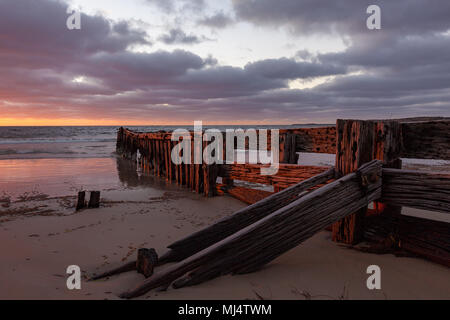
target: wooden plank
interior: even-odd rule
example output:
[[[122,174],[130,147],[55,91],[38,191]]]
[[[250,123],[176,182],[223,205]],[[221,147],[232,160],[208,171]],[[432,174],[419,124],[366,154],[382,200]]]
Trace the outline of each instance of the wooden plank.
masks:
[[[288,132],[295,135],[296,145],[296,152],[326,153],[331,154],[336,154],[336,126],[328,126],[330,127],[309,128],[287,129],[280,130],[280,134]]]
[[[207,248],[157,273],[137,287],[119,296],[123,298],[132,298],[144,294],[154,288],[168,285],[176,280],[176,287],[195,284],[222,275],[233,273],[244,273],[256,270],[285,252],[291,249],[320,231],[328,225],[365,206],[370,202],[377,199],[381,196],[381,161],[373,161],[361,167],[357,171],[314,191],[265,217]],[[362,191],[361,186],[363,181],[367,183]],[[178,279],[190,271],[186,277]]]
[[[220,177],[234,180],[239,180],[269,185],[275,185],[273,184],[283,185],[286,187],[292,185],[321,173],[329,169],[329,167],[319,166],[308,166],[285,164],[280,164],[278,173],[274,175],[261,175],[261,167],[268,167],[268,165],[254,164],[228,164],[220,166],[219,175]]]
[[[401,248],[416,255],[444,265],[450,268],[450,224],[448,223],[423,219],[412,217],[402,216],[399,222],[399,230],[400,248]]]
[[[273,194],[273,192],[270,192],[266,191],[247,188],[243,187],[234,186],[232,187],[227,187],[226,192],[230,195],[249,205],[256,203]]]
[[[383,169],[383,182],[384,180],[382,201],[388,203],[395,205],[411,207],[426,210],[436,211],[446,213],[450,213],[450,173],[437,173],[417,171],[392,169]]]
[[[366,218],[367,225],[364,231],[364,237],[368,240],[381,243],[386,243],[385,239],[390,239],[389,245],[384,244],[380,247],[377,247],[377,253],[397,253],[405,255],[403,251],[444,265],[450,268],[450,224],[444,222],[425,219],[403,215],[398,216],[371,216]]]
[[[444,120],[442,121],[419,122],[413,123],[402,123],[403,145],[402,157],[407,158],[430,159],[437,159],[450,160],[450,120]]]
[[[161,257],[161,261],[177,261],[195,253],[220,240],[221,240],[244,227],[249,225],[268,215],[272,212],[282,207],[299,198],[299,194],[327,181],[334,178],[334,167],[315,176],[303,181],[276,194],[274,194],[248,207],[242,209],[210,226],[176,242],[168,246],[171,250],[163,257]]]

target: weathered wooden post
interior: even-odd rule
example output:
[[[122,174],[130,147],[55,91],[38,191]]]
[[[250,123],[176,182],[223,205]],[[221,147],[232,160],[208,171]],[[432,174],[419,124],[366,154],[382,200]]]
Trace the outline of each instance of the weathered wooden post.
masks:
[[[90,194],[90,198],[88,206],[90,208],[99,208],[100,204],[100,191],[91,191]]]
[[[298,160],[297,154],[296,151],[296,134],[292,133],[288,131],[288,132],[284,133],[280,139],[280,162],[283,163],[293,164],[297,164]]]
[[[399,159],[402,147],[401,142],[401,128],[400,123],[393,121],[379,121],[337,120],[336,130],[337,134],[336,161],[336,173],[344,175],[356,171],[360,166],[374,159],[382,160],[386,166],[398,168],[402,165]],[[364,218],[368,212],[366,207],[334,224],[332,228],[332,235],[333,241],[351,244],[356,244],[363,239]],[[381,208],[387,214],[400,213],[401,208],[395,207],[387,207],[383,205],[375,204],[376,207]]]
[[[79,193],[78,191],[78,196],[76,208],[76,211],[83,209],[86,205],[85,198],[85,191],[80,191]]]
[[[158,256],[155,250],[156,249],[151,248],[151,249],[142,248],[138,250],[138,254],[136,262],[136,269],[138,273],[143,274],[146,278],[150,277],[153,273],[154,267],[157,265],[158,261]]]
[[[375,128],[376,132],[375,139],[375,151],[374,158],[383,161],[383,166],[386,168],[402,169],[402,162],[400,158],[403,146],[402,145],[402,127],[400,122],[396,121],[380,121],[375,123]],[[401,213],[401,207],[389,205],[386,205],[380,202],[374,202],[374,210],[376,214],[385,214],[396,215]]]
[[[287,142],[287,133],[283,132],[280,132],[279,135],[279,162],[282,163],[286,163],[287,159],[289,159],[289,150],[285,150],[291,145],[288,143]]]

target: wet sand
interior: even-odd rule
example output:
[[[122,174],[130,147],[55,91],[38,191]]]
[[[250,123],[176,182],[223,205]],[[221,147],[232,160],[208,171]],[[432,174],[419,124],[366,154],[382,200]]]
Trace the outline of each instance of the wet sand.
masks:
[[[143,276],[132,272],[93,282],[82,281],[82,289],[71,291],[66,288],[66,267],[73,264],[81,266],[84,278],[135,259],[137,248],[153,247],[162,255],[167,245],[180,238],[204,227],[244,206],[240,201],[229,197],[206,198],[152,177],[140,176],[129,163],[112,159],[82,159],[86,161],[64,167],[63,162],[53,162],[47,171],[42,171],[47,162],[37,164],[26,173],[16,162],[16,172],[22,172],[16,180],[17,189],[5,184],[0,190],[9,192],[0,202],[0,251],[2,255],[0,266],[0,299],[118,299],[116,294],[134,287],[144,280]],[[176,290],[171,288],[164,292],[151,292],[140,299],[385,299],[450,299],[450,269],[421,259],[361,253],[331,242],[329,232],[324,231],[265,266],[263,270],[248,275],[226,276],[195,286]],[[75,192],[81,187],[102,190],[102,208],[74,212]],[[367,267],[375,263],[381,267],[382,290],[371,291],[366,288]],[[14,180],[12,171],[8,169],[10,179]],[[27,194],[19,194],[28,190],[35,191]],[[58,173],[58,179],[48,179]],[[5,177],[5,171],[1,171],[0,176]]]

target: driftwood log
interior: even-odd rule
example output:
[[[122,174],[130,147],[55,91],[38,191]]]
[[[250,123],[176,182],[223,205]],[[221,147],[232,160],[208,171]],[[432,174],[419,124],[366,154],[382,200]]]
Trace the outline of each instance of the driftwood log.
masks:
[[[161,262],[179,261],[217,242],[263,218],[293,201],[299,198],[300,194],[315,186],[326,182],[334,177],[334,168],[332,168],[318,175],[303,181],[280,192],[269,196],[262,200],[238,211],[232,215],[223,219],[212,225],[172,244],[168,246],[171,250],[160,258]]]
[[[196,284],[224,274],[252,272],[304,241],[334,222],[380,198],[382,181],[382,165],[380,161],[375,160],[363,166],[356,171],[309,193],[241,230],[180,262],[173,265],[158,273],[133,290],[121,294],[121,298],[132,298],[143,294],[154,288],[168,285],[177,279],[174,286],[179,287]]]

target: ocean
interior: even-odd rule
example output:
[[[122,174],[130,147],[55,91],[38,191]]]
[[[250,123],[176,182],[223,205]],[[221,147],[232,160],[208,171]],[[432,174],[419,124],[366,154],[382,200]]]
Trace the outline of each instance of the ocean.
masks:
[[[0,160],[5,159],[34,159],[57,158],[102,158],[114,156],[116,135],[118,127],[114,126],[75,126],[71,127],[64,126],[60,127],[0,127]],[[155,132],[163,130],[170,132],[176,129],[181,128],[193,130],[190,126],[134,126],[129,128],[136,131],[147,132]],[[222,130],[229,128],[264,128],[268,129],[277,128],[289,128],[290,126],[250,126],[204,126],[205,129],[210,128],[215,128]],[[296,127],[328,126],[326,125],[296,125]]]

